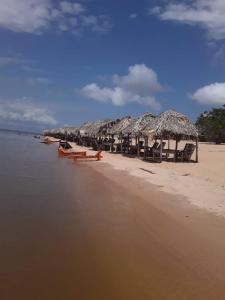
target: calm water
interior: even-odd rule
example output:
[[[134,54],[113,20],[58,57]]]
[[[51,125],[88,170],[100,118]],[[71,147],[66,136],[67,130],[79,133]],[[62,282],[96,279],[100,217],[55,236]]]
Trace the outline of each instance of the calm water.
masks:
[[[176,232],[179,236],[179,228],[159,212],[136,197],[127,193],[119,186],[112,185],[110,181],[91,170],[87,166],[77,165],[66,159],[61,159],[57,157],[56,145],[42,145],[31,136],[0,133],[0,251],[0,300],[67,300],[74,299],[83,300],[170,299],[222,299],[220,286],[217,287],[210,277],[206,280],[190,268],[190,264],[182,264],[181,255],[177,260],[176,249],[171,244],[168,232]]]

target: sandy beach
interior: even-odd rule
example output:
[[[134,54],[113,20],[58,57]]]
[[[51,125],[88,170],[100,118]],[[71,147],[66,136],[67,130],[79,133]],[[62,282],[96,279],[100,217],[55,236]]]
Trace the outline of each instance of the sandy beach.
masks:
[[[171,194],[184,196],[190,203],[209,212],[225,217],[225,144],[218,145],[203,143],[199,143],[199,163],[185,163],[163,162],[160,164],[145,162],[140,159],[127,157],[123,155],[114,153],[104,152],[102,161],[97,163],[92,163],[91,165],[98,167],[106,164],[116,170],[124,171],[131,175],[141,179],[147,183],[151,183],[157,186],[159,190]],[[78,151],[86,150],[93,155],[95,152],[87,148],[78,146],[73,143],[70,144]],[[180,148],[182,149],[184,143],[180,143]]]

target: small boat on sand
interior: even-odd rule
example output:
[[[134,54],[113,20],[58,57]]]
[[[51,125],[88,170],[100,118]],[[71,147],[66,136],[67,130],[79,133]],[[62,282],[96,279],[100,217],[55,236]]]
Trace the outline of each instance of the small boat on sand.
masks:
[[[104,157],[101,155],[102,151],[103,150],[99,150],[95,155],[79,155],[79,154],[71,156],[71,158],[73,158],[75,160],[93,160],[93,159],[98,161],[102,160],[100,159]]]
[[[41,143],[48,144],[52,144],[60,141],[58,140],[53,140],[47,137],[44,138],[44,139],[39,142]]]
[[[86,151],[80,152],[76,152],[74,148],[66,141],[60,141],[58,149],[59,154],[65,156],[76,155],[80,155],[84,156],[86,155]]]

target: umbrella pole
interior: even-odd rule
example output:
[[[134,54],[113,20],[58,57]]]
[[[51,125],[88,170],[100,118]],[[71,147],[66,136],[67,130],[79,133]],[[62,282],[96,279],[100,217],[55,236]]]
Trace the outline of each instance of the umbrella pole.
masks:
[[[199,151],[198,142],[198,138],[196,138],[196,163],[200,162],[199,161],[198,156],[198,149]]]

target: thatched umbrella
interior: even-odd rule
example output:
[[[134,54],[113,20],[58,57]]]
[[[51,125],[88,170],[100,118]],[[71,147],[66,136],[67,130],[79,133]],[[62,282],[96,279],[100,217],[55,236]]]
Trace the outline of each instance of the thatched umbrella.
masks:
[[[104,120],[100,120],[93,123],[92,124],[88,129],[87,131],[87,135],[90,137],[96,137],[101,135],[105,135],[107,131],[107,129],[113,126],[114,123],[115,125],[115,121],[110,119],[106,119]]]
[[[147,125],[144,129],[144,134],[154,135],[154,137],[161,137],[166,138],[168,137],[182,140],[180,139],[196,139],[198,136],[198,131],[195,125],[185,116],[177,112],[172,110],[168,110],[168,111],[162,113],[156,118],[154,120],[151,124]]]
[[[156,117],[150,113],[145,113],[145,114],[137,118],[133,119],[129,125],[124,129],[123,133],[128,134],[130,134],[135,137],[140,136],[142,135],[142,131],[146,126],[150,125],[154,121]]]
[[[61,137],[65,135],[65,128],[53,128],[55,129],[51,129],[44,131],[44,135],[46,135],[54,137],[63,138]]]
[[[83,136],[87,136],[88,131],[94,123],[95,122],[86,122],[80,126],[79,129],[79,133],[81,137]]]
[[[108,130],[108,134],[113,135],[121,136],[120,135],[124,133],[125,128],[126,128],[130,125],[133,120],[133,118],[129,116],[125,117],[121,119],[117,122],[116,123],[112,128]]]
[[[148,125],[152,123],[155,118],[155,116],[150,113],[145,113],[145,114],[137,118],[133,119],[132,120],[128,126],[123,130],[123,134],[126,134],[132,138],[134,138],[136,139],[136,143],[138,156],[140,156],[140,137],[142,137],[142,130]],[[144,135],[145,141],[145,148],[148,142],[147,138]]]
[[[126,127],[129,126],[133,119],[132,117],[128,116],[121,119],[117,119],[115,123],[111,128],[107,130],[107,134],[111,136],[112,138],[111,150],[112,148],[113,150],[113,145],[115,140],[114,139],[114,138],[116,135],[119,140],[119,144],[116,144],[120,146],[120,149],[122,149],[122,145],[123,133]]]
[[[162,113],[151,123],[146,126],[143,131],[143,134],[162,141],[164,139],[172,139],[176,140],[176,149],[177,151],[178,142],[181,140],[196,140],[196,161],[198,161],[198,131],[194,124],[184,115],[172,110],[167,111]],[[162,150],[161,152],[161,158],[162,156]]]

